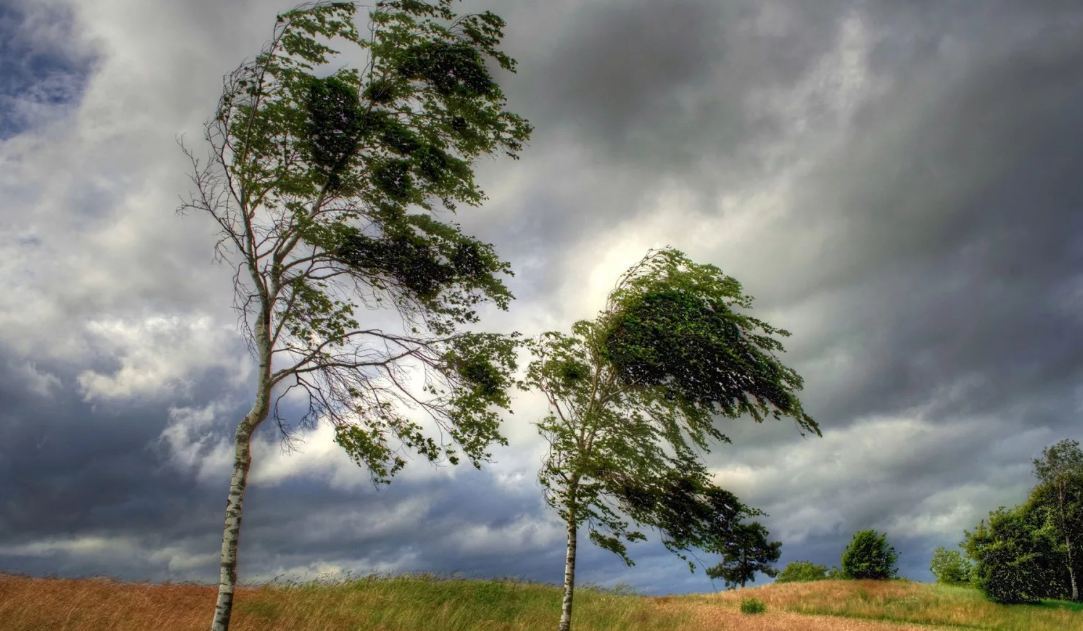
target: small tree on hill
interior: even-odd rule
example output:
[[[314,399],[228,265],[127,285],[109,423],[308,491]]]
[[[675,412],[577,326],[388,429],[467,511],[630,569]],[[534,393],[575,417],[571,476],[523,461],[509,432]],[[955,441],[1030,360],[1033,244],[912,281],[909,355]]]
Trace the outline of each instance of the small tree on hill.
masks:
[[[622,276],[598,319],[574,323],[570,333],[548,332],[530,343],[535,356],[523,385],[545,395],[550,411],[537,425],[550,447],[539,476],[547,501],[566,523],[567,545],[560,630],[567,631],[571,625],[578,529],[586,526],[592,541],[630,561],[625,544],[645,538],[633,525],[658,527],[668,548],[678,551],[710,542],[713,520],[735,514],[734,497],[712,487],[698,452],[715,440],[727,440],[715,423],[717,417],[794,418],[801,429],[819,434],[816,424],[803,410],[796,394],[803,384],[798,374],[776,359],[784,332],[744,313],[752,304],[737,282],[712,265],[697,265],[675,249],[654,250]]]
[[[809,561],[795,561],[786,565],[784,569],[779,573],[775,579],[775,583],[800,582],[808,582],[828,579],[828,568],[822,565],[813,563]]]
[[[514,61],[498,49],[504,22],[491,12],[456,16],[450,0],[380,0],[371,11],[367,36],[358,33],[353,2],[314,3],[279,15],[271,41],[259,55],[226,77],[216,116],[205,127],[209,159],[193,158],[195,195],[183,207],[207,213],[219,227],[218,253],[235,267],[235,296],[246,339],[259,364],[252,408],[238,423],[221,552],[219,591],[212,629],[228,628],[236,579],[237,549],[254,432],[273,416],[285,435],[289,426],[278,414],[280,399],[295,390],[309,406],[301,422],[331,422],[339,445],[377,481],[385,482],[403,465],[402,450],[413,450],[430,459],[481,461],[500,436],[498,407],[507,407],[515,343],[504,337],[463,332],[463,327],[477,321],[476,307],[489,301],[504,309],[511,297],[501,278],[511,271],[489,245],[463,233],[445,214],[461,205],[478,205],[485,197],[473,178],[473,161],[494,151],[515,155],[531,131],[527,122],[504,109],[505,98],[490,69],[514,70]],[[331,46],[346,46],[366,58],[358,68],[328,68],[336,53]],[[382,308],[391,313],[383,321],[364,314]],[[426,424],[440,427],[439,439],[427,432]]]
[[[886,535],[873,530],[862,530],[854,534],[852,539],[844,551],[841,558],[841,568],[845,577],[853,579],[886,579],[893,578],[897,572],[897,554],[894,548],[888,543]]]
[[[738,522],[726,532],[718,549],[707,548],[707,551],[721,554],[722,558],[720,563],[705,570],[709,577],[723,579],[727,588],[739,586],[743,587],[759,573],[773,577],[779,572],[772,566],[780,558],[782,542],[778,541],[769,541],[767,528],[757,522]]]
[[[937,547],[934,551],[931,559],[930,568],[938,583],[951,584],[959,584],[968,583],[971,579],[971,563],[957,550],[950,550],[943,547]]]

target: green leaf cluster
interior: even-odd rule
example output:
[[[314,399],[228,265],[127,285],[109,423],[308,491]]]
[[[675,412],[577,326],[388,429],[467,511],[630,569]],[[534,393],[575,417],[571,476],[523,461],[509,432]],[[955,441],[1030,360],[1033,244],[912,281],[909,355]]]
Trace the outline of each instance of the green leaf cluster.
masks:
[[[712,425],[713,416],[736,418],[744,415],[760,421],[767,417],[791,416],[804,431],[819,433],[816,423],[803,410],[797,394],[804,382],[794,370],[783,365],[776,354],[784,350],[780,339],[790,334],[748,314],[753,299],[743,293],[740,283],[713,265],[696,264],[679,251],[667,248],[657,251],[626,273],[610,297],[607,312],[602,319],[602,346],[605,357],[623,382],[649,392],[655,397],[672,401],[686,419],[693,438],[725,438]]]
[[[761,573],[771,577],[776,576],[779,572],[773,565],[781,555],[781,541],[769,541],[769,534],[766,528],[758,522],[730,522],[731,524],[724,536],[718,538],[720,544],[716,552],[721,553],[721,562],[705,571],[710,578],[722,578],[727,588],[742,586],[754,579],[756,574]]]
[[[1040,521],[1035,514],[1024,507],[1009,508],[1001,507],[994,511],[973,530],[965,533],[964,548],[970,558],[974,560],[974,583],[992,600],[1003,603],[1018,603],[1037,602],[1040,598],[1064,595],[1062,589],[1050,589],[1057,584],[1057,571],[1052,561],[1054,554],[1052,542],[1040,532]]]
[[[775,579],[775,583],[800,582],[808,582],[828,579],[829,571],[826,566],[807,561],[794,561],[787,564],[778,574]]]
[[[626,545],[645,538],[641,527],[658,529],[666,546],[679,555],[692,548],[711,549],[724,555],[734,540],[752,540],[754,526],[738,524],[743,517],[757,513],[714,485],[699,455],[712,439],[727,440],[714,421],[719,417],[792,416],[802,429],[819,432],[814,421],[803,411],[796,395],[801,379],[773,355],[783,349],[776,337],[784,332],[743,313],[751,304],[736,282],[713,266],[696,264],[675,249],[653,251],[621,278],[597,320],[576,322],[569,333],[548,332],[528,342],[534,357],[522,386],[545,394],[551,412],[537,423],[550,448],[539,475],[547,500],[566,522],[587,527],[592,541],[630,562]]]
[[[1083,559],[1079,549],[1083,534],[1083,451],[1076,440],[1062,440],[1043,451],[1042,457],[1034,461],[1034,473],[1039,482],[1032,490],[1026,502],[1013,508],[1001,507],[994,511],[973,530],[965,532],[964,549],[974,562],[973,580],[991,600],[1008,603],[1034,602],[1042,598],[1072,598],[1072,579],[1074,574],[1078,594],[1078,584],[1083,573]]]
[[[885,579],[894,578],[897,573],[897,553],[893,546],[888,542],[886,534],[871,529],[856,532],[842,554],[841,561],[841,569],[844,577],[854,579]]]
[[[271,41],[260,54],[227,76],[215,118],[206,125],[212,165],[202,170],[197,161],[195,182],[201,196],[190,205],[210,212],[222,229],[221,251],[237,264],[237,299],[254,349],[261,358],[262,389],[299,388],[308,395],[309,409],[302,423],[326,418],[336,426],[336,441],[378,481],[386,481],[404,465],[404,448],[430,459],[485,459],[488,446],[501,440],[497,409],[510,407],[506,390],[512,383],[514,338],[465,333],[486,303],[505,310],[512,298],[504,280],[512,271],[491,245],[465,233],[450,217],[462,206],[478,206],[486,197],[475,180],[473,166],[478,157],[500,152],[516,157],[532,130],[525,118],[506,110],[506,99],[494,73],[515,71],[515,61],[499,49],[505,23],[492,12],[458,15],[451,0],[381,0],[370,9],[366,31],[357,29],[357,3],[323,1],[279,14]],[[397,314],[402,329],[368,316],[369,309],[386,309]],[[338,67],[341,59],[361,55],[362,64]],[[429,436],[435,421],[441,437]]]
[[[971,582],[972,566],[959,550],[949,549],[942,547],[937,547],[933,553],[930,564],[930,569],[938,583],[949,584],[965,584]]]

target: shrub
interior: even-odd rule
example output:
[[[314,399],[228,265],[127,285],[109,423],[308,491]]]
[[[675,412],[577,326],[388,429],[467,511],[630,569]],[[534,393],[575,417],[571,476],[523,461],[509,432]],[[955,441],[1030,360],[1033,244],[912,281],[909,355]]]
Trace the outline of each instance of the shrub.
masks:
[[[776,578],[776,583],[797,582],[807,582],[820,580],[824,580],[827,576],[828,569],[824,566],[807,561],[795,561],[790,563],[780,572]]]
[[[942,547],[938,547],[934,550],[930,565],[930,569],[938,583],[949,584],[963,584],[970,581],[972,568],[970,562],[957,550],[949,550]]]
[[[841,559],[842,571],[845,577],[855,579],[888,579],[894,577],[897,571],[897,554],[894,548],[888,543],[886,535],[873,530],[863,530],[854,534],[853,538],[844,551]]]
[[[745,614],[758,614],[766,612],[766,604],[755,598],[746,598],[741,600],[740,611]]]
[[[1033,522],[1035,516],[1027,513],[1024,507],[1008,509],[1002,507],[990,513],[987,521],[983,520],[974,531],[966,532],[965,547],[968,554],[975,561],[974,582],[992,601],[1003,603],[1023,603],[1036,602],[1042,598],[1058,595],[1056,588],[1058,584],[1056,572],[1059,568],[1052,560],[1054,556],[1053,544]]]

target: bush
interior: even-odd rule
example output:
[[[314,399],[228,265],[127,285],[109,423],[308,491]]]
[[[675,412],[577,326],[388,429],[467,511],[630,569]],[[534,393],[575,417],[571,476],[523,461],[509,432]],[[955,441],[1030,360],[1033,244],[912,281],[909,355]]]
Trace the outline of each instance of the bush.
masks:
[[[949,584],[964,584],[970,581],[972,568],[970,562],[957,550],[949,550],[942,547],[938,547],[934,550],[930,565],[930,569],[938,583]]]
[[[808,582],[812,581],[823,580],[827,578],[828,569],[824,566],[807,561],[795,561],[788,564],[778,575],[775,582],[779,583],[794,582]]]
[[[897,572],[897,554],[895,550],[888,542],[885,534],[872,530],[864,530],[855,533],[851,541],[844,551],[841,559],[842,571],[845,577],[855,579],[886,579],[893,578]]]
[[[741,601],[740,608],[741,612],[745,614],[758,614],[766,612],[766,604],[755,598],[746,598]]]
[[[968,554],[975,561],[974,582],[992,601],[1003,603],[1034,603],[1042,598],[1059,595],[1057,575],[1058,566],[1052,559],[1056,558],[1053,545],[1035,523],[1036,515],[1028,514],[1024,507],[1009,510],[1002,507],[990,513],[987,521],[983,520],[974,531],[966,532],[965,547]]]

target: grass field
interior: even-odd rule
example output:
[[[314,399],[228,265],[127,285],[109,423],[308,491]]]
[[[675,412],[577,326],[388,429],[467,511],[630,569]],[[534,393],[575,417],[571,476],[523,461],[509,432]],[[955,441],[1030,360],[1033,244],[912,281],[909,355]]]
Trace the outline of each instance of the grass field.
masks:
[[[776,585],[715,594],[660,597],[639,596],[588,589],[577,591],[575,627],[578,631],[640,630],[847,631],[958,629],[990,629],[1010,631],[1056,631],[1083,630],[1083,605],[1055,602],[1031,606],[1002,606],[987,602],[976,590],[897,581],[823,581],[815,583]],[[559,614],[559,589],[555,586],[518,582],[400,577],[363,579],[344,583],[244,588],[238,592],[232,628],[238,631],[285,629],[301,631],[362,630],[385,631],[444,630],[497,631],[555,629]],[[213,605],[213,587],[183,584],[150,585],[99,580],[41,579],[0,575],[0,629],[7,631],[108,629],[112,631],[206,629]],[[754,596],[768,605],[765,614],[740,614],[740,600]]]

